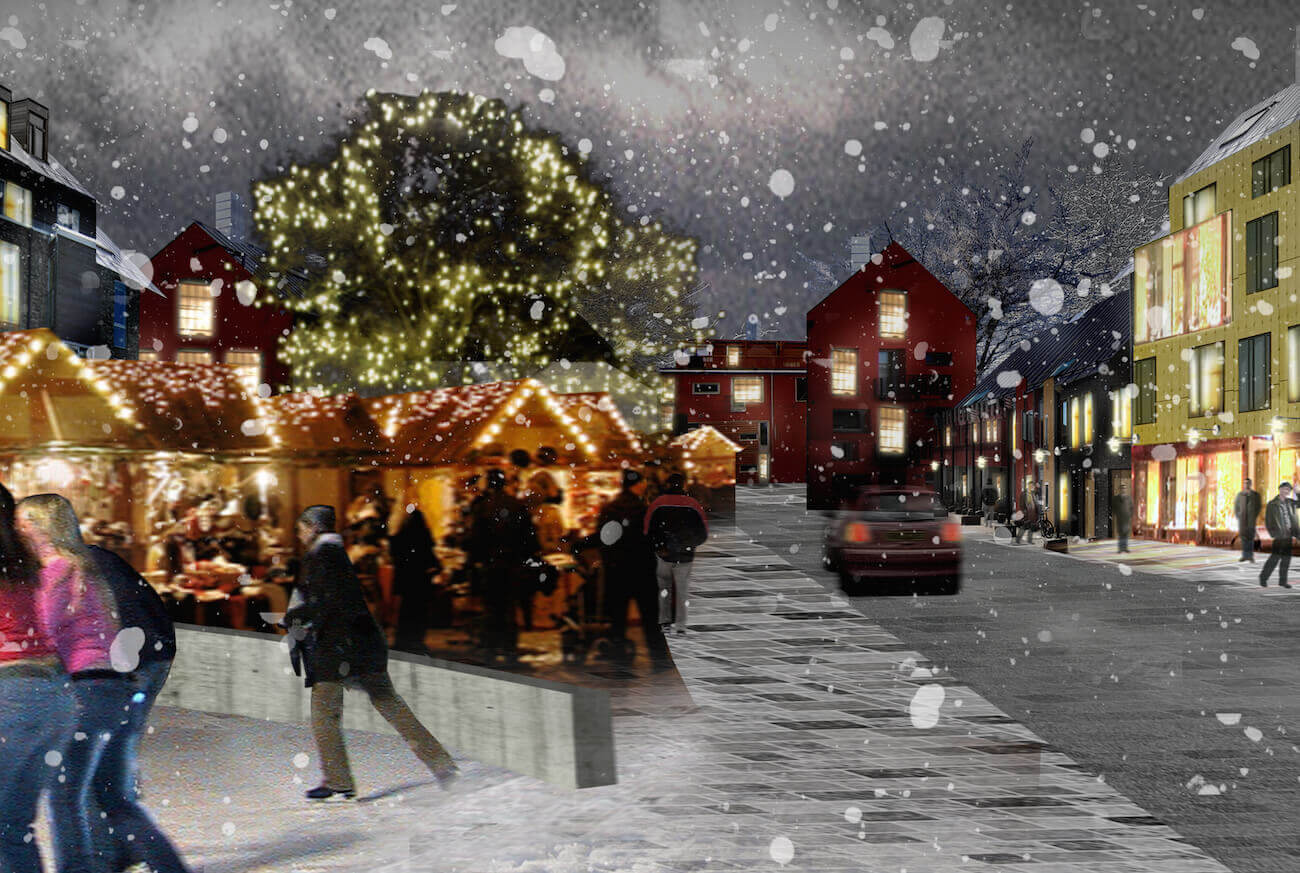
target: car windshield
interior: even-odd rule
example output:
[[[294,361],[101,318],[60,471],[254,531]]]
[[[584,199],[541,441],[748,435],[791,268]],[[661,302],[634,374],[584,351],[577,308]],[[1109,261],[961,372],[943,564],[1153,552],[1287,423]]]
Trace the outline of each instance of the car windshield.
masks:
[[[881,491],[863,493],[859,499],[858,509],[862,511],[879,512],[929,513],[933,511],[935,506],[935,495],[931,492]]]

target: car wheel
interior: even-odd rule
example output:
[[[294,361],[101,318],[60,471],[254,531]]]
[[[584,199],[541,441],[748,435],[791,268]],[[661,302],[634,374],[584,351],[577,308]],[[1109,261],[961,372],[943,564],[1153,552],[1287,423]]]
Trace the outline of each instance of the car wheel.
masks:
[[[846,594],[853,595],[861,595],[863,586],[859,578],[848,572],[841,570],[839,573],[840,589]]]

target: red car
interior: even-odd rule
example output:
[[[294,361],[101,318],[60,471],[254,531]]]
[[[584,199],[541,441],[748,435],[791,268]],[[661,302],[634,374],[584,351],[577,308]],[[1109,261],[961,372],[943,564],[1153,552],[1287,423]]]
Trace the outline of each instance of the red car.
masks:
[[[947,519],[934,492],[919,489],[871,488],[861,491],[853,508],[841,512],[828,528],[823,562],[827,569],[838,572],[843,590],[854,593],[879,593],[887,589],[905,587],[909,592],[925,586],[949,594],[959,591],[962,553],[960,525]]]

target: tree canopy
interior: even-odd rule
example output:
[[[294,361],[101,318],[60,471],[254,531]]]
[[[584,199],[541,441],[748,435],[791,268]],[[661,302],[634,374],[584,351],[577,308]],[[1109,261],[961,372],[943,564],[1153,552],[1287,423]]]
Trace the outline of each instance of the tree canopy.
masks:
[[[490,362],[496,374],[529,376],[558,361],[606,361],[649,382],[656,361],[696,336],[690,290],[696,281],[695,241],[673,235],[647,217],[628,223],[618,215],[613,194],[593,177],[584,158],[549,131],[528,128],[521,114],[500,101],[467,94],[425,92],[415,96],[367,93],[358,116],[321,158],[254,184],[255,225],[268,250],[266,266],[273,273],[303,276],[305,292],[287,302],[297,313],[295,329],[282,348],[299,382],[332,390],[411,389],[474,379],[468,362]]]

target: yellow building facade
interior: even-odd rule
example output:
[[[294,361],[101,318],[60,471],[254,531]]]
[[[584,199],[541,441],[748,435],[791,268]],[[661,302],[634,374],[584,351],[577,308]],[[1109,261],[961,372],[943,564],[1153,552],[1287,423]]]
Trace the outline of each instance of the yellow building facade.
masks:
[[[1133,479],[1136,519],[1144,535],[1187,542],[1229,543],[1236,532],[1231,506],[1246,477],[1267,502],[1280,481],[1300,478],[1300,229],[1300,189],[1292,182],[1294,157],[1300,153],[1300,85],[1293,85],[1237,117],[1169,190],[1170,235],[1135,250],[1133,285],[1134,315]]]

